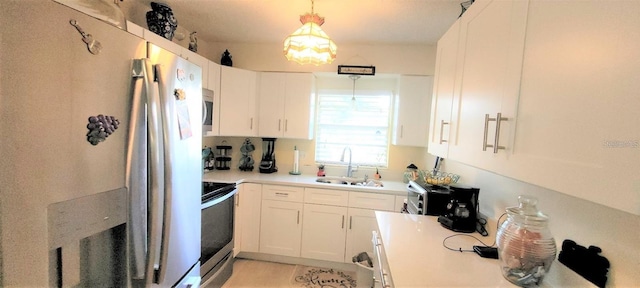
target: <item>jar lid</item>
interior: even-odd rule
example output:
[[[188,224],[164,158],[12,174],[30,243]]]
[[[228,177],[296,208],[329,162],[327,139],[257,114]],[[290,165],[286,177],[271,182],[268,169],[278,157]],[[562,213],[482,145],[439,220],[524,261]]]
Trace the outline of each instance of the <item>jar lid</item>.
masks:
[[[405,168],[409,169],[418,169],[418,167],[412,163],[410,165]]]
[[[539,211],[536,205],[538,201],[535,197],[524,195],[518,197],[519,207],[510,207],[506,209],[509,216],[513,217],[522,222],[526,224],[536,224],[538,225],[546,223],[548,220],[548,216]]]

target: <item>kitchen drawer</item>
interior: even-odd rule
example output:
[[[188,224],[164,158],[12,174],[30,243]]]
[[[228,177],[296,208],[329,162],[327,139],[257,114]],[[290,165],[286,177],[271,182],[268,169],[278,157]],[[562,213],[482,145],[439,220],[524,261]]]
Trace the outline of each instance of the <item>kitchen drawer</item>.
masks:
[[[322,204],[327,205],[342,206],[346,207],[348,205],[349,195],[349,191],[331,190],[327,189],[305,188],[304,197],[304,203]]]
[[[304,195],[304,188],[302,187],[285,186],[275,185],[262,185],[262,199],[281,201],[293,202],[297,202],[302,203]]]
[[[395,196],[386,194],[365,193],[361,192],[349,192],[349,207],[369,209],[385,211],[394,211],[395,201]]]

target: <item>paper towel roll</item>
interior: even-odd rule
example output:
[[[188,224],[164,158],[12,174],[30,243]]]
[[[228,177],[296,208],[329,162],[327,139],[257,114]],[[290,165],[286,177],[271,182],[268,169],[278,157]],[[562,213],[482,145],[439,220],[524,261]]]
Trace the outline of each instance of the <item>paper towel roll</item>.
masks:
[[[299,173],[299,150],[294,150],[294,155],[293,168],[293,172],[295,173]]]

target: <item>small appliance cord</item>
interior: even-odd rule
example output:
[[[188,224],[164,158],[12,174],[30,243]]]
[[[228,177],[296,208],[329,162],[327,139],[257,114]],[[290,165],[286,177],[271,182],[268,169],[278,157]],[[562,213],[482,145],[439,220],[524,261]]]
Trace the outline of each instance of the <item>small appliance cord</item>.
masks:
[[[442,243],[443,247],[444,247],[449,250],[459,252],[476,252],[472,249],[464,249],[460,247],[456,249],[448,246],[447,245],[446,241],[451,238],[459,236],[464,237],[470,237],[481,243],[484,247],[495,247],[496,243],[496,239],[494,237],[494,242],[490,245],[488,245],[478,238],[474,236],[467,234],[455,234],[444,238]],[[506,214],[507,213],[503,213],[499,218],[496,224],[496,232],[499,227],[502,219]],[[484,224],[485,224],[487,223],[486,219],[481,218],[477,221],[483,220],[484,223],[483,225],[482,225],[484,232],[488,234],[484,228]]]

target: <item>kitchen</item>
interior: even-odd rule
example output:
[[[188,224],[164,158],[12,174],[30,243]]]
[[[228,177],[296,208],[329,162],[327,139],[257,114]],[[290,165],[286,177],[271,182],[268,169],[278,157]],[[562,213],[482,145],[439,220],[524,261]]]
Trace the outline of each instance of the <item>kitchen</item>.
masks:
[[[440,169],[460,174],[462,182],[480,188],[480,210],[488,217],[496,219],[509,207],[516,205],[518,195],[527,194],[538,196],[540,209],[550,217],[550,229],[558,242],[564,239],[573,239],[584,245],[596,245],[603,249],[603,253],[611,262],[609,286],[636,286],[640,281],[635,273],[638,269],[640,256],[639,235],[635,228],[640,226],[637,204],[623,202],[621,208],[610,208],[611,204],[605,205],[521,181],[482,169],[451,159],[446,159]],[[233,53],[234,67],[255,71],[281,71],[294,72],[309,71],[335,74],[337,64],[375,65],[378,73],[436,75],[436,45],[405,46],[352,44],[340,44],[338,55],[333,64],[316,67],[298,65],[287,61],[281,54],[281,44],[211,43],[200,40],[199,49],[206,58],[216,61],[226,48]],[[390,162],[388,169],[381,169],[383,180],[399,180],[407,164],[412,162],[421,168],[430,168],[436,157],[428,154],[426,148],[395,147],[391,145],[389,155]],[[314,140],[278,139],[276,147],[280,169],[279,174],[284,174],[291,169],[293,147],[297,146],[305,155],[301,157],[302,174],[314,175],[317,169],[313,154]],[[204,137],[203,144],[214,148],[225,140],[233,146],[232,159],[240,159],[239,147],[246,137]],[[149,10],[147,3],[142,4],[125,1],[120,4],[125,10],[129,7],[128,19],[144,27],[144,12]],[[3,279],[12,284],[19,272],[6,273],[9,263],[3,260]],[[637,174],[621,174],[622,182],[635,184],[638,193]],[[637,45],[637,32],[630,28],[619,32],[634,40],[633,45]],[[638,71],[638,64],[629,60],[631,68],[624,66],[628,74],[621,74],[627,77]],[[328,175],[341,175],[345,172],[343,167],[327,168]],[[601,194],[615,202],[608,190],[603,189]],[[330,14],[322,12],[327,19],[326,29],[329,34]],[[625,148],[637,157],[637,146]],[[623,60],[604,58],[612,63],[623,64]],[[580,57],[591,57],[586,51],[578,50]],[[460,10],[456,10],[449,24],[453,23]],[[637,141],[637,134],[632,134],[627,138]],[[639,59],[631,54],[622,59]],[[522,77],[523,85],[536,85],[527,83],[527,78]],[[260,143],[260,138],[251,138],[254,144]],[[261,49],[265,47],[278,45],[277,49]],[[343,85],[351,84],[349,80],[342,79]],[[638,11],[637,5],[626,11]],[[632,101],[627,107],[639,107]],[[182,47],[186,47],[189,39],[185,38]],[[321,0],[316,8],[321,11]],[[231,167],[237,167],[237,162],[232,162]],[[618,79],[606,78],[610,82]],[[306,6],[297,13],[307,10]],[[628,140],[612,138],[607,140]],[[260,155],[260,151],[256,151],[254,155]],[[600,182],[614,184],[606,180]],[[133,8],[128,6],[141,5]],[[589,58],[594,61],[601,59]],[[631,115],[625,112],[621,115]],[[374,175],[370,169],[369,175]]]

